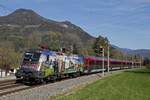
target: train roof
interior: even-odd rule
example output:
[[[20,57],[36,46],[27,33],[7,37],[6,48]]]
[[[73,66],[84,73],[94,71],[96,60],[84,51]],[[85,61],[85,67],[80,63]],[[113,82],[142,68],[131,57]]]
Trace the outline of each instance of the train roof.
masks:
[[[55,51],[46,50],[36,49],[30,49],[27,51],[25,52],[34,52],[44,54],[44,55],[55,56],[57,55]]]
[[[86,60],[89,60],[102,61],[103,59],[102,57],[89,56],[83,58]],[[128,61],[124,60],[114,59],[110,58],[110,61],[113,62],[122,62],[127,63],[125,62],[129,63],[132,63],[132,61]],[[105,57],[104,58],[104,61],[107,61],[109,59]]]
[[[47,50],[45,50],[40,53],[42,54],[52,56],[56,56],[57,55],[56,52]]]

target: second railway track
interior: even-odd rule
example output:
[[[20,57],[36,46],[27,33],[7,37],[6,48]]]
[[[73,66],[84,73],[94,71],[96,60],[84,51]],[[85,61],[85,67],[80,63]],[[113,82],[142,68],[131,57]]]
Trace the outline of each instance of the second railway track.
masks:
[[[5,81],[0,81],[0,97],[4,95],[10,94],[16,92],[27,89],[31,88],[31,86],[27,86],[20,83],[16,83],[16,80],[7,80]]]
[[[16,82],[16,80],[8,80],[4,81],[0,81],[0,87],[3,86],[13,84],[17,83]]]

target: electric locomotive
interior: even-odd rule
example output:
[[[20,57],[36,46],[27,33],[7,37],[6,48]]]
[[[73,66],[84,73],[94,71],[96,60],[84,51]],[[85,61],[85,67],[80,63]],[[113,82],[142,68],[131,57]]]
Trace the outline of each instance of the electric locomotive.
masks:
[[[61,77],[65,77],[67,76],[74,77],[82,73],[83,69],[83,57],[76,55],[70,55],[68,56],[63,53],[56,52],[48,50],[40,50],[36,49],[38,50],[30,50],[24,53],[23,59],[20,67],[15,74],[17,80],[22,80],[25,82],[47,82],[51,80],[54,80],[61,79]]]

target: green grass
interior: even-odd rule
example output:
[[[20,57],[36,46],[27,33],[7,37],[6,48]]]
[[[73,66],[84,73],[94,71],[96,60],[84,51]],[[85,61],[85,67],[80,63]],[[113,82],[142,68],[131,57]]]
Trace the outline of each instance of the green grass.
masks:
[[[142,69],[144,70],[139,70],[127,71],[120,74],[113,75],[97,81],[94,83],[89,85],[84,88],[77,91],[75,91],[71,94],[66,96],[61,96],[56,99],[61,100],[150,100],[150,71],[146,70]]]

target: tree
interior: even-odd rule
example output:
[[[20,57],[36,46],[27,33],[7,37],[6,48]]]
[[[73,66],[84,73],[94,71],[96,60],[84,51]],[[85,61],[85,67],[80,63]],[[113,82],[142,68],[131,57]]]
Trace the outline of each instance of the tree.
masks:
[[[111,46],[110,49],[110,57],[116,59],[126,60],[126,55],[124,54],[119,50]]]
[[[76,44],[73,44],[73,54],[79,54],[79,49]]]
[[[42,35],[42,34],[38,32],[33,32],[35,33],[32,33],[25,37],[25,41],[26,39],[25,44],[26,49],[33,48],[39,47],[37,46],[41,43],[42,39],[41,41]]]
[[[60,49],[60,38],[61,34],[59,33],[51,32],[47,32],[49,33],[46,33],[42,36],[41,41],[42,46],[43,45],[47,45],[51,50],[56,50]]]
[[[7,71],[11,69],[12,68],[17,68],[19,66],[21,57],[20,54],[20,53],[14,51],[14,50],[6,48],[0,48],[0,68]]]
[[[108,40],[105,36],[105,38],[101,36],[98,36],[95,41],[93,47],[93,49],[96,55],[99,56],[102,52],[102,48],[106,50],[107,50],[109,40],[108,42]]]

